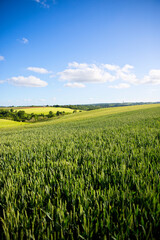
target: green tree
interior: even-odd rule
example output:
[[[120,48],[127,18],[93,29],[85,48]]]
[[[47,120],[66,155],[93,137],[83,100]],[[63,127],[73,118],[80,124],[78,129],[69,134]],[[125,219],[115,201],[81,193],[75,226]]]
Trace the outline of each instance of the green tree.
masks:
[[[59,116],[60,115],[60,111],[57,111],[56,114],[56,116]]]
[[[54,115],[52,111],[50,111],[48,115],[48,118],[52,118]]]

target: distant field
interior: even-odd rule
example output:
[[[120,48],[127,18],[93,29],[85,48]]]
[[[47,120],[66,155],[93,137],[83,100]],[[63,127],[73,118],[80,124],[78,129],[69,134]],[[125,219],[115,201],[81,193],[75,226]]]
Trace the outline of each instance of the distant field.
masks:
[[[0,128],[14,127],[22,125],[25,125],[25,123],[13,121],[11,120],[0,119]]]
[[[43,113],[44,114],[48,114],[51,110],[54,114],[55,113],[58,111],[62,112],[65,111],[67,113],[73,113],[73,109],[65,108],[64,108],[56,107],[58,108],[54,107],[31,107],[27,108],[26,107],[22,108],[17,108],[14,110],[22,110],[29,114],[32,113],[39,114]]]

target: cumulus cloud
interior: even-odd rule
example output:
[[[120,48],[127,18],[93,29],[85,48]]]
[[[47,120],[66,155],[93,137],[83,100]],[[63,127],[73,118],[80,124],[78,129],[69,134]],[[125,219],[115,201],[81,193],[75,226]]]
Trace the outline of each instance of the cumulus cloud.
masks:
[[[78,88],[84,88],[85,86],[85,85],[81,83],[75,83],[77,82],[73,83],[68,83],[64,85],[65,87]]]
[[[33,67],[28,67],[27,70],[32,71],[37,73],[44,74],[50,73],[47,69],[43,68]]]
[[[122,80],[131,84],[138,84],[139,82],[139,81],[136,76],[135,74],[128,72],[130,73],[126,73],[120,70],[121,71],[117,72],[117,77],[116,75],[117,79],[118,79]]]
[[[134,68],[132,65],[127,64],[123,66],[125,67],[122,68],[122,71],[127,73]]]
[[[109,86],[109,88],[121,89],[125,89],[130,87],[130,85],[126,83],[119,83],[121,84],[113,85]]]
[[[159,85],[160,83],[160,69],[154,69],[150,70],[148,75],[145,75],[141,82],[143,84],[148,84]]]
[[[4,59],[4,56],[0,56],[0,61],[4,61],[5,57]]]
[[[136,76],[136,74],[132,71],[134,70],[134,66],[127,64],[121,67],[117,65],[111,64],[91,64],[85,63],[71,62],[70,64],[69,62],[67,68],[56,74],[59,76],[59,80],[63,81],[67,81],[68,83],[63,86],[73,87],[80,87],[80,85],[78,86],[77,83],[85,84],[86,83],[101,83],[118,81],[118,84],[112,85],[108,87],[112,88],[118,88],[116,89],[128,88],[133,85],[148,84],[156,85],[160,84],[160,69],[151,69],[148,74],[141,78],[141,79]]]
[[[104,68],[105,68],[110,71],[116,71],[120,69],[121,68],[117,65],[107,64],[103,64]]]
[[[13,77],[9,79],[8,78],[8,82],[16,86],[32,87],[44,87],[48,85],[48,83],[34,76],[30,76],[26,77],[22,76],[17,76],[19,77]]]
[[[132,71],[134,67],[131,65],[127,64],[122,67],[118,66],[119,65],[107,64],[99,64],[101,65],[83,63],[71,62],[73,63],[69,63],[67,68],[63,71],[58,73],[60,81],[61,80],[72,82],[89,83],[98,83],[111,82],[117,80],[118,80],[129,83],[130,84],[139,84],[139,81],[136,76]]]
[[[105,64],[104,66],[108,71],[112,71],[112,74],[114,74],[115,78],[121,80],[122,80],[131,84],[138,84],[139,82],[139,81],[134,73],[131,72],[131,71],[134,67],[131,65],[128,64],[124,65],[121,69],[121,67],[117,65]]]
[[[115,80],[115,77],[104,69],[103,65],[98,66],[94,64],[90,64],[73,62],[74,63],[69,63],[67,69],[66,69],[63,71],[58,73],[60,81],[61,80],[79,83],[99,83],[110,82]]]

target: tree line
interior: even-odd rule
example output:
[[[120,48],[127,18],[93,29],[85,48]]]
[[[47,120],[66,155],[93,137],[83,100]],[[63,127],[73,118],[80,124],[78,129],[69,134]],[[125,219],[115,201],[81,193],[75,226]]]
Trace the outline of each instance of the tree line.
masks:
[[[65,111],[58,111],[55,113],[54,113],[51,111],[46,115],[42,113],[40,114],[31,113],[31,114],[24,112],[26,111],[20,110],[19,111],[12,109],[0,109],[0,117],[1,119],[5,119],[12,120],[20,122],[34,122],[47,120],[57,116],[60,116],[65,114]]]

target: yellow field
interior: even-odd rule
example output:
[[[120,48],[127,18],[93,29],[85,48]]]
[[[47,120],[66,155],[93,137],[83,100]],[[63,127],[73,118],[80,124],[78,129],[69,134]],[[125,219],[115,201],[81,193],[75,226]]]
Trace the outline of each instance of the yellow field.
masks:
[[[22,125],[25,125],[27,123],[13,121],[11,120],[0,119],[0,128],[14,127]]]
[[[17,108],[14,110],[22,110],[29,114],[33,113],[38,114],[42,114],[40,113],[44,114],[48,114],[51,110],[54,114],[55,113],[58,111],[62,112],[64,111],[66,113],[73,113],[73,109],[66,108],[54,107],[32,107],[28,108]]]

